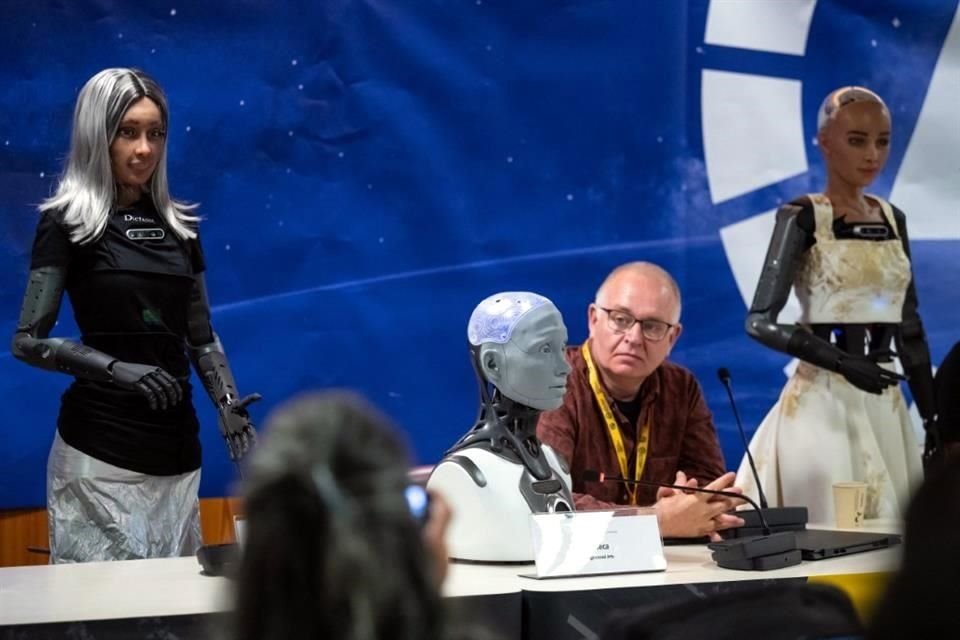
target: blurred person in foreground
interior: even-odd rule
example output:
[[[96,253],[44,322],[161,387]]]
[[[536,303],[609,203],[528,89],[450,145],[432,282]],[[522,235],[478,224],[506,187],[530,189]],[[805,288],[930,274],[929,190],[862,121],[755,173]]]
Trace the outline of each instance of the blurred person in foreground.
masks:
[[[924,481],[910,501],[905,518],[902,565],[890,583],[871,621],[867,639],[872,640],[885,640],[889,638],[952,638],[960,636],[960,619],[953,608],[960,599],[960,547],[956,543],[956,533],[960,525],[960,463],[951,455],[929,471]]]
[[[278,409],[269,419],[262,442],[252,458],[245,482],[246,536],[238,579],[234,637],[243,640],[352,639],[431,640],[447,637],[440,590],[447,568],[444,538],[451,511],[440,496],[431,496],[429,508],[422,519],[416,516],[407,500],[409,459],[404,443],[387,419],[356,395],[345,392],[319,392],[297,397]]]

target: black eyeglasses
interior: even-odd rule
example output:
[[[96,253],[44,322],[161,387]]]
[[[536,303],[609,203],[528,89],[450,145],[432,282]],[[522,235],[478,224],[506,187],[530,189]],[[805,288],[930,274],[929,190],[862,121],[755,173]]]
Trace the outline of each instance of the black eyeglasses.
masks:
[[[669,330],[676,325],[655,319],[639,319],[634,317],[630,314],[623,311],[601,307],[599,305],[596,307],[603,311],[607,314],[609,328],[616,333],[625,333],[631,329],[635,324],[639,323],[641,328],[641,332],[645,339],[655,342],[659,341],[665,338]]]

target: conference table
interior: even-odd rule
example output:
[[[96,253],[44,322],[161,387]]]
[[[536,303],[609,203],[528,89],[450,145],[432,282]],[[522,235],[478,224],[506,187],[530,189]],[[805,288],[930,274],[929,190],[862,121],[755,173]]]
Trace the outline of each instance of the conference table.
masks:
[[[849,593],[861,612],[868,611],[881,592],[887,576],[899,565],[899,547],[816,561],[767,572],[746,572],[718,568],[704,545],[666,546],[667,570],[658,572],[541,579],[523,577],[534,572],[533,565],[488,565],[451,563],[443,591],[453,619],[461,626],[484,625],[501,638],[538,640],[595,639],[611,612],[654,604],[659,606],[771,583],[813,581],[837,584]],[[229,614],[232,591],[228,578],[204,576],[196,557],[0,568],[0,640],[77,637],[94,640],[156,636],[169,640],[212,637],[215,629],[224,625]],[[895,531],[891,523],[871,523],[866,530]]]

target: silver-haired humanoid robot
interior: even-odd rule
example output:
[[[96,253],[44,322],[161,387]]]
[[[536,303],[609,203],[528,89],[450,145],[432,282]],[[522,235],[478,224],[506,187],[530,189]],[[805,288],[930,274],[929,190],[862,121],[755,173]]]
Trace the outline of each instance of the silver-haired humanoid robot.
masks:
[[[564,354],[568,334],[559,311],[548,298],[529,292],[503,292],[484,299],[472,313],[467,330],[471,357],[480,387],[480,411],[475,425],[448,451],[432,473],[427,487],[444,495],[455,511],[447,540],[451,558],[482,562],[529,562],[533,560],[530,530],[530,513],[573,511],[569,473],[559,457],[535,437],[539,412],[561,406],[570,369]]]

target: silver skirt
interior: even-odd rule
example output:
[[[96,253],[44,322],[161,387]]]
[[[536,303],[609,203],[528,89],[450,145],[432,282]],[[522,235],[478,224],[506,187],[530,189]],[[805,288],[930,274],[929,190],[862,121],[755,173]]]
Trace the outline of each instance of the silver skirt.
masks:
[[[200,470],[173,476],[154,476],[128,470],[105,463],[70,446],[57,433],[50,452],[47,469],[47,501],[51,563],[83,562],[183,556],[193,555],[202,543],[200,527],[198,497]]]

